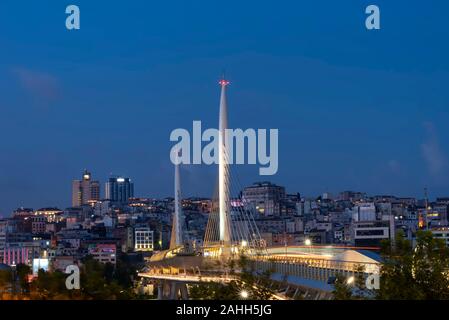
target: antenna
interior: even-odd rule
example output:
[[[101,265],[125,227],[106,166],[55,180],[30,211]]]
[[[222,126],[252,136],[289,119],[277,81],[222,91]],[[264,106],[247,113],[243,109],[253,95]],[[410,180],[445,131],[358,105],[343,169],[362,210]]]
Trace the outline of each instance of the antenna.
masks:
[[[224,68],[223,70],[221,80],[219,82],[220,85],[222,86],[226,86],[230,83],[227,79],[226,81],[226,73]]]

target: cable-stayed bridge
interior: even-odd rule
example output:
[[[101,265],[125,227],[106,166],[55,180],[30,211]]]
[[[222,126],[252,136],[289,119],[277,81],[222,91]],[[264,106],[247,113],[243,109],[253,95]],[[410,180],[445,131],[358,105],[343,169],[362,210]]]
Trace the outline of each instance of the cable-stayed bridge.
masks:
[[[260,234],[254,218],[256,213],[240,199],[234,205],[231,200],[231,194],[238,194],[242,188],[236,174],[231,174],[229,142],[225,131],[228,127],[227,115],[228,111],[226,92],[229,82],[223,78],[219,83],[221,87],[218,142],[218,183],[214,194],[212,209],[209,215],[202,248],[193,248],[184,230],[184,218],[182,213],[179,165],[175,165],[174,184],[175,197],[170,249],[156,253],[151,258],[146,268],[139,273],[143,280],[157,283],[159,299],[188,299],[188,284],[204,282],[220,282],[224,283],[235,280],[241,270],[229,275],[229,262],[239,260],[243,255],[249,263],[251,272],[256,274],[267,271],[271,273],[272,284],[279,293],[273,293],[272,299],[303,298],[330,298],[332,289],[332,280],[338,274],[344,274],[349,278],[359,272],[365,275],[379,273],[379,256],[363,248],[302,246],[267,247]],[[365,270],[360,272],[360,266]]]

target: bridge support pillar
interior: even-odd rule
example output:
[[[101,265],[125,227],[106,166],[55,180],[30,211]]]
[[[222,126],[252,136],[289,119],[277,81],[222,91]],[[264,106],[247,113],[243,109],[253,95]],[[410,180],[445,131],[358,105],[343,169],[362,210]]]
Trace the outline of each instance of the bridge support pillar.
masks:
[[[158,295],[157,299],[159,300],[163,300],[164,298],[164,283],[161,281],[159,281],[157,286],[158,290]]]
[[[169,282],[165,280],[161,280],[157,282],[158,294],[157,300],[162,300],[171,299],[171,283],[173,282]]]
[[[178,296],[178,286],[176,282],[171,282],[170,287],[170,295],[169,299],[172,300],[177,300]]]
[[[183,300],[187,300],[188,298],[188,293],[186,284],[181,282],[173,281],[170,285],[170,294],[169,299],[172,300],[177,300],[180,298]]]
[[[185,284],[183,284],[180,289],[181,297],[182,300],[187,300],[189,299],[187,285]]]

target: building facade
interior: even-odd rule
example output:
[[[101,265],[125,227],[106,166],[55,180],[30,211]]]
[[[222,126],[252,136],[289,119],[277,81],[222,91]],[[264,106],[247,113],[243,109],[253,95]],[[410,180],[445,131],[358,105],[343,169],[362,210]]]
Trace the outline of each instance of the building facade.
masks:
[[[242,194],[242,198],[244,203],[246,207],[256,211],[260,214],[266,216],[276,216],[280,215],[281,211],[281,202],[284,201],[286,196],[284,187],[273,184],[269,182],[262,182],[258,183],[255,183],[251,186],[244,188]]]
[[[134,198],[134,185],[130,178],[118,177],[110,177],[105,187],[105,195],[106,199],[115,202],[123,204],[128,203],[130,198]]]
[[[139,228],[135,228],[135,242],[134,240],[135,245],[134,247],[135,251],[153,251],[154,247],[154,243],[153,238],[154,235],[150,228],[146,227],[137,227]]]
[[[106,244],[100,243],[102,244],[93,244],[89,245],[88,250],[89,255],[90,255],[97,261],[101,263],[110,263],[114,265],[116,264],[117,257],[116,256],[116,245],[114,244]]]

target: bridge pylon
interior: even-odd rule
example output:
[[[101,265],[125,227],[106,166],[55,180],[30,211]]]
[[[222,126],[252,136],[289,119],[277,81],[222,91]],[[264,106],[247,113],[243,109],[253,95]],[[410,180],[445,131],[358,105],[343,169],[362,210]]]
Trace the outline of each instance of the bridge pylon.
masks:
[[[231,149],[233,142],[227,139],[233,139],[233,135],[228,135],[228,117],[227,88],[230,82],[223,78],[219,82],[221,89],[220,95],[219,116],[218,155],[218,186],[209,217],[205,233],[203,251],[205,256],[224,257],[232,257],[240,254],[245,251],[248,252],[249,247],[259,247],[261,243],[259,232],[252,215],[243,204],[237,206],[232,203],[231,198],[231,192],[238,193],[241,189],[236,180],[231,178],[231,169],[232,159],[229,158],[233,153]]]
[[[180,175],[179,164],[175,164],[174,183],[174,208],[172,222],[172,227],[170,243],[170,251],[177,248],[181,248],[184,244],[185,238],[187,238],[183,236],[183,224],[184,220],[183,218],[182,211],[180,179]]]

